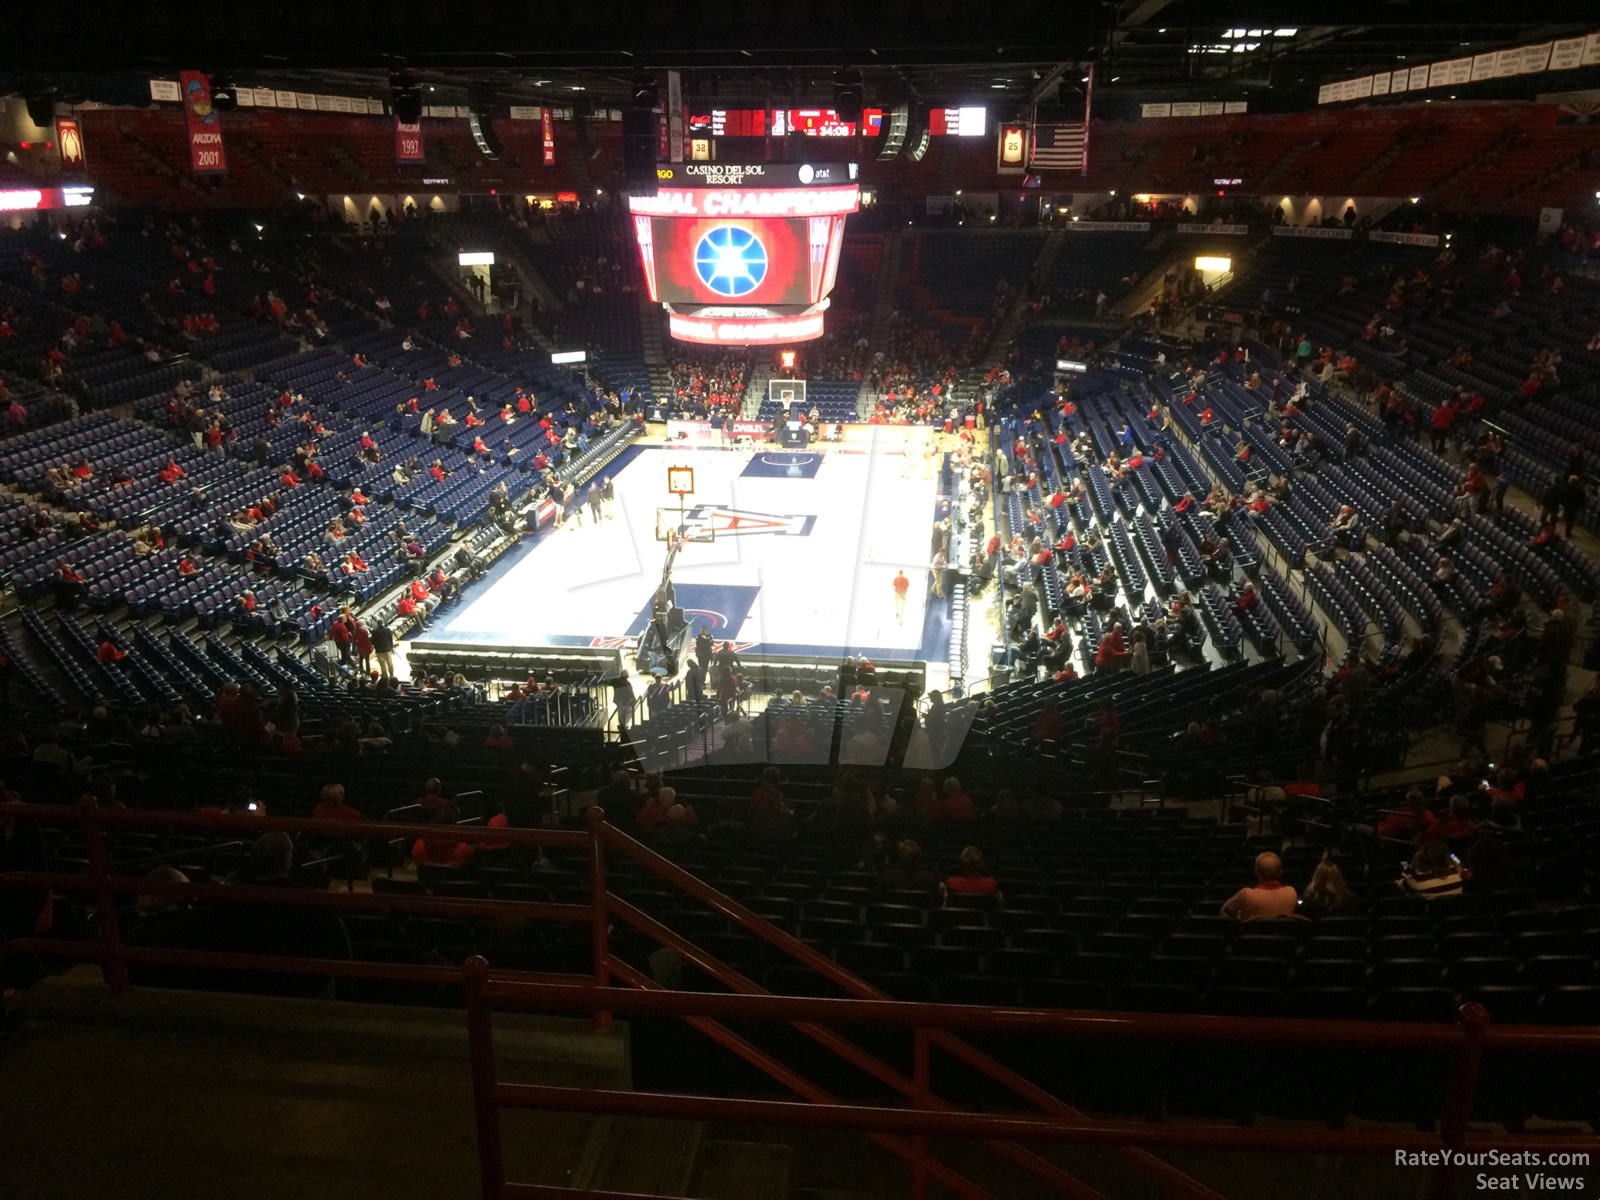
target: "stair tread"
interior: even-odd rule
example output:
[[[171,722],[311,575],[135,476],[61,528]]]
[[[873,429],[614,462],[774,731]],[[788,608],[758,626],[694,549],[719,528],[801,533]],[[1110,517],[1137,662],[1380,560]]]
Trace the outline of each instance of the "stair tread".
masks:
[[[650,1196],[687,1196],[705,1128],[701,1122],[620,1117],[605,1117],[596,1123],[577,1169],[573,1173],[570,1185],[577,1189],[612,1190]]]
[[[792,1148],[784,1144],[709,1140],[701,1146],[694,1183],[689,1192],[696,1200],[788,1200]]]

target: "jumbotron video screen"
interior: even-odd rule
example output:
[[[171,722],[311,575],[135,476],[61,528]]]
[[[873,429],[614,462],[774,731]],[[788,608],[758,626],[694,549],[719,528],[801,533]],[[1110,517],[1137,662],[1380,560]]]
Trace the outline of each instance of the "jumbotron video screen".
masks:
[[[656,193],[629,197],[648,293],[668,311],[671,336],[686,342],[739,345],[802,341],[822,336],[827,298],[835,282],[846,216],[858,210],[860,199],[857,164],[756,164],[690,163],[659,167]]]

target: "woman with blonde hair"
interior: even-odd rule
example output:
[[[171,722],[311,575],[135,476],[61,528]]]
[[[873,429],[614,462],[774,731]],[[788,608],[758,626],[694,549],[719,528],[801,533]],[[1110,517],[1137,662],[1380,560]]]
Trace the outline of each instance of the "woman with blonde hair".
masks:
[[[1355,901],[1338,864],[1330,859],[1324,859],[1316,868],[1311,879],[1302,896],[1303,914],[1309,917],[1331,916],[1349,910]]]

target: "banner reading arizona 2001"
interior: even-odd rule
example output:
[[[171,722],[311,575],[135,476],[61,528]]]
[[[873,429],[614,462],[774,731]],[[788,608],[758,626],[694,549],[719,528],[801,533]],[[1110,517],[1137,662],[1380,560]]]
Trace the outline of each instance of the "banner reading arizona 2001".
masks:
[[[180,84],[188,128],[192,169],[195,174],[225,173],[227,169],[219,116],[213,107],[209,77],[201,72],[185,71],[180,73]]]

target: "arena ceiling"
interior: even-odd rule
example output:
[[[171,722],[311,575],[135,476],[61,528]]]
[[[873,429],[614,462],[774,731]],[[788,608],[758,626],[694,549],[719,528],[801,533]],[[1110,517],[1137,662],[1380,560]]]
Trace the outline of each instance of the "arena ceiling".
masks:
[[[867,104],[984,102],[1004,108],[1037,101],[1081,106],[1084,62],[1098,62],[1096,88],[1100,103],[1157,99],[1249,97],[1255,109],[1307,106],[1319,82],[1374,70],[1590,31],[1600,26],[1600,12],[1581,0],[1508,4],[1500,0],[1352,0],[1313,6],[1302,0],[795,0],[280,0],[194,5],[173,0],[80,0],[71,4],[0,4],[0,89],[19,91],[30,81],[54,79],[64,94],[100,99],[120,75],[130,81],[187,67],[314,85],[343,84],[381,93],[392,65],[404,61],[446,102],[474,83],[491,83],[508,101],[628,104],[635,79],[676,67],[693,97],[727,105],[827,101],[838,69],[860,70]],[[1484,97],[1530,93],[1535,85],[1510,79]]]

